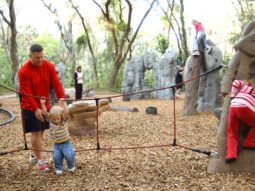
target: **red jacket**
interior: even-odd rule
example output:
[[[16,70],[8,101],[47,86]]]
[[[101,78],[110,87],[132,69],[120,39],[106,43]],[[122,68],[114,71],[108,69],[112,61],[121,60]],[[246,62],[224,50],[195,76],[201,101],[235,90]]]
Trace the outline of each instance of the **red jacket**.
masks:
[[[50,62],[46,60],[43,60],[41,65],[39,66],[33,66],[31,60],[29,60],[23,64],[18,73],[19,80],[20,86],[20,92],[22,93],[31,95],[36,96],[40,96],[44,97],[49,98],[50,87],[52,87],[59,99],[60,98],[65,98],[64,92],[61,84],[58,78],[54,65]],[[23,109],[34,111],[37,109],[35,108],[41,108],[40,100],[39,98],[35,98],[28,96],[22,96],[22,100],[21,107]],[[46,108],[48,109],[50,108],[50,104],[49,100],[46,100]]]

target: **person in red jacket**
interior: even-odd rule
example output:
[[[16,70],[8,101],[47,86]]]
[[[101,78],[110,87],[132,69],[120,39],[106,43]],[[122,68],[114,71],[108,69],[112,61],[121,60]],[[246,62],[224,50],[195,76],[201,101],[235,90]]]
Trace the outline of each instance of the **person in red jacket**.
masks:
[[[194,24],[195,30],[195,38],[194,42],[193,47],[192,55],[196,55],[196,56],[200,55],[200,53],[198,49],[200,41],[201,39],[205,50],[207,50],[209,54],[211,50],[211,47],[210,46],[206,44],[206,34],[204,29],[201,23],[201,22],[198,21],[193,19],[192,22],[193,26]]]
[[[43,47],[38,44],[33,44],[30,48],[29,60],[24,63],[20,69],[18,73],[20,88],[22,116],[23,116],[24,128],[25,133],[31,133],[31,143],[33,150],[34,155],[30,155],[29,162],[36,162],[39,170],[44,171],[48,171],[49,169],[46,163],[42,159],[41,152],[42,146],[42,142],[43,134],[44,130],[49,128],[49,124],[44,118],[42,111],[40,102],[40,98],[32,97],[33,96],[38,96],[42,97],[49,98],[50,89],[51,85],[57,96],[61,100],[65,99],[64,91],[60,82],[57,75],[54,65],[50,62],[44,59]],[[68,110],[65,101],[61,101],[66,117]],[[48,99],[46,102],[46,107],[49,111],[50,107],[50,103]]]
[[[246,80],[237,80],[233,81],[231,89],[230,96],[232,98],[229,110],[228,120],[227,133],[227,144],[225,162],[230,163],[236,160],[238,154],[237,150],[238,146],[238,132],[241,122],[244,122],[249,128],[249,132],[243,141],[242,145],[244,149],[255,149],[255,85],[254,74],[250,74],[250,77]]]

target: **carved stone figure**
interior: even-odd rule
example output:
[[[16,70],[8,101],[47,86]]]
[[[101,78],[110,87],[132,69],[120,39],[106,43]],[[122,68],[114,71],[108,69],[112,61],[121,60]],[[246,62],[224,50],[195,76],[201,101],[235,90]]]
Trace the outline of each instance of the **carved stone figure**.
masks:
[[[213,72],[201,78],[200,79],[199,85],[198,102],[197,111],[208,111],[208,110],[212,111],[221,104],[220,85],[220,80],[219,70],[214,72]],[[211,53],[210,54],[206,53],[205,56],[205,70],[208,71],[213,69],[223,64],[222,54],[220,50],[210,41],[207,42],[212,49]]]
[[[145,71],[148,70],[152,69],[153,63],[155,62],[156,58],[155,54],[147,52],[144,55],[132,58],[125,67],[123,72],[124,74],[122,84],[122,94],[138,92],[150,89],[146,86],[145,78],[144,80],[145,75]],[[130,98],[135,99],[147,98],[150,97],[150,93],[144,93],[142,94],[138,94],[130,96],[125,96],[124,95],[123,100],[130,100]]]
[[[167,87],[175,85],[176,65],[177,53],[174,49],[170,48],[168,48],[164,54],[161,57],[159,61],[159,63],[154,63],[153,67],[154,75],[154,79],[153,88],[156,89]],[[171,99],[173,98],[173,94],[172,89],[166,89],[164,90],[156,91],[152,92],[153,97],[161,99]]]
[[[215,71],[211,73],[198,79],[193,80],[185,84],[185,97],[183,110],[183,114],[188,116],[195,115],[198,111],[202,111],[213,110],[219,106],[221,100],[220,91],[220,78],[219,71]],[[211,48],[210,52],[206,51],[200,51],[204,53],[197,56],[191,56],[187,59],[184,70],[184,79],[185,81],[192,78],[196,77],[200,74],[215,68],[222,64],[222,55],[220,50],[210,41],[206,42],[209,44]],[[204,50],[203,48],[200,44],[200,49]]]
[[[135,57],[131,59],[124,69],[124,73],[122,85],[122,93],[125,94],[143,91],[150,90],[152,89],[147,87],[145,79],[144,80],[146,70],[153,70],[153,75],[154,79],[153,84],[153,89],[157,89],[170,86],[175,85],[176,62],[177,56],[176,51],[169,47],[162,56],[158,62],[156,62],[156,58],[155,54],[146,52],[145,54],[139,57]],[[156,98],[165,99],[171,99],[173,96],[172,89],[149,92],[133,95],[132,96],[128,95],[124,96],[123,99],[124,101],[128,101],[131,99],[139,99],[152,97]]]

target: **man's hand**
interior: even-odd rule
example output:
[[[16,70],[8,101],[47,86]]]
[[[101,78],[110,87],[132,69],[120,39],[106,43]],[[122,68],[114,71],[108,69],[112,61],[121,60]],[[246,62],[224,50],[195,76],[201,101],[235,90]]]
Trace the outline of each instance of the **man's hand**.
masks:
[[[44,118],[42,112],[42,110],[38,108],[37,108],[34,113],[35,113],[35,114],[36,117],[39,121],[44,122]]]

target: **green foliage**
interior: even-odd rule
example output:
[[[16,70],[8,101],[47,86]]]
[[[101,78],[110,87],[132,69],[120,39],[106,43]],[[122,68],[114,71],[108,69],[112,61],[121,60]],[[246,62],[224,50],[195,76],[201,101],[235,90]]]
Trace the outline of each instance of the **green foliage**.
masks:
[[[59,41],[58,41],[51,36],[52,35],[44,34],[46,35],[37,36],[39,37],[35,39],[35,43],[38,43],[42,45],[44,49],[44,56],[49,60],[54,63],[57,63],[59,61],[62,50],[63,52],[63,48],[60,44]]]
[[[146,82],[146,85],[151,88],[153,87],[154,78],[153,71],[151,70],[146,70],[145,73],[145,78],[144,78]]]
[[[230,34],[229,41],[233,46],[240,38],[242,29],[246,26],[248,22],[253,21],[255,17],[255,6],[253,2],[239,0],[237,1],[232,1],[233,5],[235,8],[237,17],[237,21],[233,21],[237,26],[240,29],[236,31],[231,33]]]
[[[86,48],[87,46],[88,41],[86,35],[84,34],[80,35],[76,40],[76,44],[78,48],[78,52],[79,51],[83,48]]]
[[[157,44],[156,45],[156,49],[162,54],[164,54],[166,49],[169,47],[169,42],[168,40],[164,35],[160,34],[158,36],[157,34],[156,40]]]
[[[229,38],[228,39],[229,43],[233,45],[238,42],[239,38],[240,39],[241,34],[240,30],[239,32],[232,32],[229,34]]]
[[[7,55],[6,55],[4,50],[1,47],[0,49],[0,61],[1,59],[0,65],[1,71],[5,71],[0,73],[0,84],[3,84],[9,87],[12,87],[13,85],[12,80],[12,76],[11,63],[9,63]]]
[[[17,36],[18,49],[19,57],[19,65],[20,65],[25,62],[28,58],[29,47],[31,46],[31,45],[35,40],[38,36],[37,32],[36,34],[36,29],[35,29],[30,26],[25,26],[27,27],[19,27],[19,32]]]

